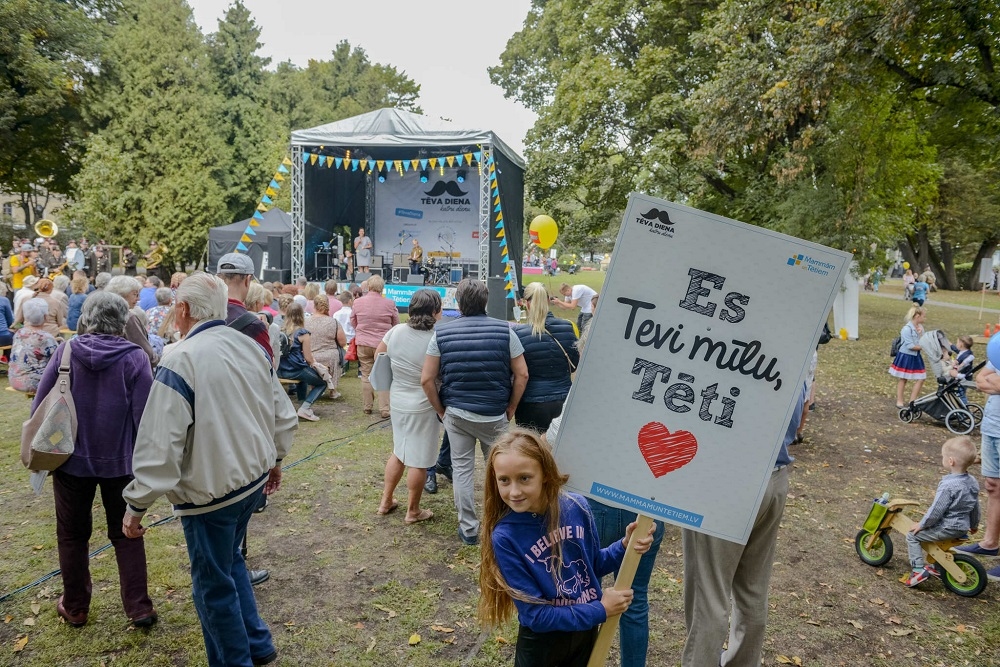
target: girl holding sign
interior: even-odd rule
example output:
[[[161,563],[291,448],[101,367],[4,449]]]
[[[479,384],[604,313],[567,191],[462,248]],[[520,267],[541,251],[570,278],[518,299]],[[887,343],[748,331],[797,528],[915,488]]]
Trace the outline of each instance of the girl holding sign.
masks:
[[[921,347],[918,341],[923,333],[923,324],[926,310],[919,306],[914,306],[909,311],[906,318],[906,323],[901,330],[900,335],[901,343],[899,349],[889,370],[889,374],[897,378],[896,406],[899,410],[907,406],[903,401],[905,387],[907,380],[915,380],[914,386],[911,391],[910,402],[914,401],[919,394],[926,376],[924,361],[921,356]]]
[[[636,523],[629,524],[624,538],[601,550],[594,520],[583,497],[561,491],[568,477],[560,474],[551,452],[536,432],[514,428],[493,444],[487,464],[484,497],[483,537],[481,557],[479,618],[484,625],[497,626],[505,622],[516,609],[520,625],[514,667],[547,666],[586,667],[600,625],[610,616],[624,613],[632,600],[632,590],[602,590],[599,578],[619,568]],[[653,539],[651,534],[637,540],[634,547],[639,554],[648,550]]]

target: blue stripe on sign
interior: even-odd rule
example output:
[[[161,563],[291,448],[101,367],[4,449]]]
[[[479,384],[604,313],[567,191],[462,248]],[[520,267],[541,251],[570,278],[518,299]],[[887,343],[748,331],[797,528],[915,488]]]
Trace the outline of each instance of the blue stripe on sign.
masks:
[[[633,508],[639,513],[670,520],[693,526],[700,527],[704,516],[645,498],[602,484],[594,482],[591,488],[591,494]]]
[[[168,368],[159,365],[154,379],[177,392],[187,401],[193,413],[194,411],[194,391],[186,381],[179,374]]]

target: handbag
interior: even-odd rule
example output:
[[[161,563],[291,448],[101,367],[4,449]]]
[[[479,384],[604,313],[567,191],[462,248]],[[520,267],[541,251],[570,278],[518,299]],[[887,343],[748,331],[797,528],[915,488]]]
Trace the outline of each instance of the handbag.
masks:
[[[393,379],[391,364],[391,360],[388,354],[384,352],[376,355],[372,369],[369,375],[369,380],[372,386],[375,391],[388,391],[392,383]]]
[[[559,342],[553,334],[552,334],[546,329],[545,331],[559,347],[563,353],[568,363],[571,374],[576,371],[577,367],[572,362],[568,354],[563,346]]]
[[[74,403],[71,392],[70,377],[71,342],[66,340],[58,369],[58,377],[54,385],[28,420],[22,423],[21,444],[21,460],[23,465],[31,471],[53,471],[65,462],[73,453],[78,424]]]
[[[352,339],[348,345],[347,352],[345,356],[345,361],[358,361],[357,351],[357,347],[355,339]]]

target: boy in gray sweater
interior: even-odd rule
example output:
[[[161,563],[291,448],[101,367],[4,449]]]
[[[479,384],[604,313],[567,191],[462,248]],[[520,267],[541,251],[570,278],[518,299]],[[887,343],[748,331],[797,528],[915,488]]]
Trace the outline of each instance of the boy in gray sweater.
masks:
[[[913,587],[933,576],[940,576],[939,570],[933,565],[925,565],[921,543],[937,541],[976,533],[981,515],[978,499],[979,489],[978,482],[966,472],[976,457],[975,445],[969,436],[962,436],[948,439],[942,447],[942,465],[951,472],[944,476],[937,489],[933,503],[921,520],[906,536],[909,557],[912,569],[910,576],[904,583],[909,587]]]

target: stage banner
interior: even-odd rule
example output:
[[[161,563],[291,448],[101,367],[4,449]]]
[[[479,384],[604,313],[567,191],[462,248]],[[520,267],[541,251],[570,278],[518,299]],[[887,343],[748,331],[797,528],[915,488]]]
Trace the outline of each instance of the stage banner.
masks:
[[[375,219],[373,236],[376,253],[410,252],[413,238],[418,239],[424,251],[425,260],[432,257],[445,258],[449,253],[468,261],[479,261],[479,176],[475,168],[469,168],[464,183],[457,183],[454,170],[449,169],[443,178],[437,170],[429,170],[429,180],[425,183],[420,182],[419,171],[408,171],[401,177],[391,172],[385,182],[375,184]]]
[[[735,542],[746,542],[821,331],[851,259],[850,254],[659,199],[633,194],[629,201],[579,371],[571,391],[554,449],[561,473],[569,473],[568,488],[602,502]]]
[[[408,285],[386,284],[383,293],[385,297],[393,300],[398,308],[408,308],[410,302],[414,293],[423,287],[416,285]],[[441,296],[443,309],[457,309],[457,302],[455,298],[456,288],[451,287],[431,286],[426,286],[427,289],[431,289],[435,291]]]

